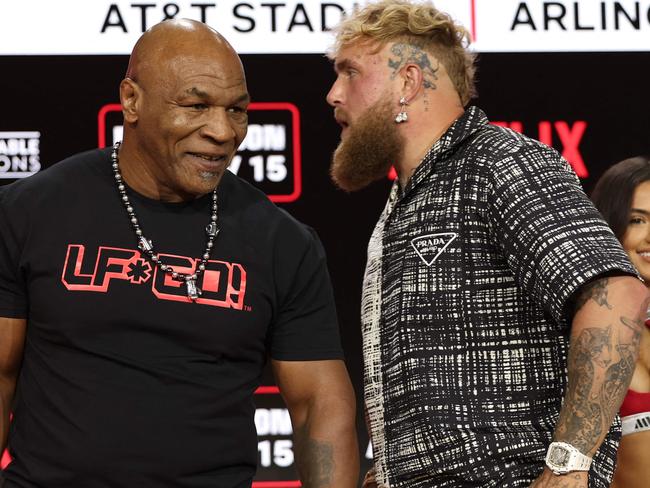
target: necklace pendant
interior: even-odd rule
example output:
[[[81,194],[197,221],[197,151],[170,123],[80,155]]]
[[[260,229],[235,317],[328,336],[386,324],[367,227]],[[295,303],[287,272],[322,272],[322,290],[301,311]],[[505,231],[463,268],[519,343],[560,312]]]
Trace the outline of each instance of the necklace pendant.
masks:
[[[199,297],[201,294],[201,290],[197,287],[196,282],[197,281],[189,279],[185,282],[186,286],[187,295],[192,301],[196,301]]]
[[[206,225],[206,231],[207,235],[215,237],[219,234],[219,230],[216,223],[215,222],[211,222],[207,227]]]
[[[147,240],[144,236],[140,236],[138,246],[142,251],[150,251],[153,249],[153,245],[151,240]]]
[[[201,258],[197,259],[198,265],[192,274],[179,273],[170,265],[163,263],[159,255],[155,253],[152,240],[146,239],[140,226],[133,207],[128,197],[119,166],[119,150],[121,142],[117,141],[113,146],[111,154],[112,168],[118,191],[137,239],[137,246],[140,250],[144,258],[151,262],[155,269],[159,270],[165,278],[169,277],[180,282],[185,282],[187,296],[191,301],[196,302],[202,294],[202,290],[197,285],[197,280],[206,270],[206,265],[210,257],[210,252],[214,245],[214,241],[220,231],[217,225],[218,212],[217,195],[217,189],[213,188],[210,220],[205,230],[208,236],[204,253]]]

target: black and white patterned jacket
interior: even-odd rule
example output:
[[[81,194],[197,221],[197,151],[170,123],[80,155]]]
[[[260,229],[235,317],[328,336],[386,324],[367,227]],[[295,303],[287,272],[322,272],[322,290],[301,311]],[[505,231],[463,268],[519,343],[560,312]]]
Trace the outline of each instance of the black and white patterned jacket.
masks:
[[[542,471],[544,456],[557,421],[566,384],[569,321],[566,305],[582,284],[603,273],[636,274],[623,249],[584,193],[570,166],[555,150],[513,131],[491,125],[483,112],[472,106],[456,121],[426,155],[402,193],[396,182],[369,244],[362,308],[366,402],[379,486],[402,487],[526,487]],[[594,486],[607,486],[614,468],[615,436],[610,435],[594,462],[591,476]]]

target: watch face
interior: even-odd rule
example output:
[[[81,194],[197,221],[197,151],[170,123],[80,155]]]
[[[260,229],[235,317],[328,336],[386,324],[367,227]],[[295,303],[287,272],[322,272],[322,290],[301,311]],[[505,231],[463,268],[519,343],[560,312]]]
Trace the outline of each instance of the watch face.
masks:
[[[566,466],[569,461],[570,455],[569,451],[564,449],[560,447],[555,446],[550,453],[550,462],[554,464],[562,466]]]

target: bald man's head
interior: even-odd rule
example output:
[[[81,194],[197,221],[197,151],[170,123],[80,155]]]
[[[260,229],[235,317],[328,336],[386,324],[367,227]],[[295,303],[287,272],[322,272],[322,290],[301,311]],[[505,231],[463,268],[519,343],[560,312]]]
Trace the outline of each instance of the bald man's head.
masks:
[[[202,50],[208,51],[212,50],[227,55],[238,57],[231,45],[215,30],[203,23],[188,19],[174,19],[162,22],[152,27],[141,36],[135,45],[131,54],[126,76],[134,80],[138,79],[141,71],[148,69],[157,69],[171,58],[189,53],[196,53]]]
[[[144,182],[141,191],[149,196],[171,200],[186,199],[207,193],[216,186],[244,137],[247,129],[247,108],[249,100],[244,72],[240,59],[232,47],[219,33],[202,23],[190,20],[169,20],[152,27],[137,42],[132,52],[126,77],[119,86],[124,118],[124,140],[120,154],[127,167],[123,172],[126,178],[131,168],[131,180],[139,178]]]

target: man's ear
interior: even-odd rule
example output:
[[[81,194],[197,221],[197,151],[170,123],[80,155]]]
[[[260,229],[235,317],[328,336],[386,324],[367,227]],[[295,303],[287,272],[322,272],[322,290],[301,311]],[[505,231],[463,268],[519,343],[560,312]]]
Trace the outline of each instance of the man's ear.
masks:
[[[140,107],[141,99],[141,89],[135,81],[129,78],[124,78],[120,84],[120,100],[121,102],[123,115],[125,123],[136,123],[138,119],[138,111]]]
[[[423,89],[424,79],[424,75],[421,68],[416,64],[409,63],[404,66],[401,73],[402,79],[402,91],[401,89],[402,96],[408,100],[413,100],[421,89]]]

